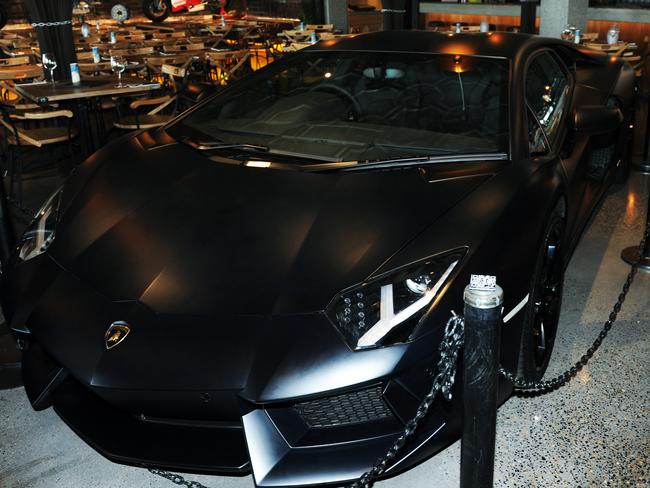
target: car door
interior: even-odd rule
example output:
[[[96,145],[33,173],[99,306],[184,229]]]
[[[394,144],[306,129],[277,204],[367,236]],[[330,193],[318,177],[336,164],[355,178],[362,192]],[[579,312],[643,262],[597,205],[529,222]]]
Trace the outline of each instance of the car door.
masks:
[[[586,187],[588,166],[584,159],[586,139],[578,137],[571,130],[568,123],[573,109],[574,78],[562,61],[552,49],[543,49],[533,55],[526,67],[524,92],[527,107],[529,146],[530,156],[545,159],[558,163],[566,177],[568,206],[567,219],[568,229],[575,228],[574,223],[583,219],[582,212]]]

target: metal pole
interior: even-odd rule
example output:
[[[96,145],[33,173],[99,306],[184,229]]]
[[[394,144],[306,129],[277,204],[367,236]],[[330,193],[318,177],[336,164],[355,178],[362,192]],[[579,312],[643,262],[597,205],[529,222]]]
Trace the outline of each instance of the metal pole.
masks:
[[[407,0],[407,19],[408,25],[404,27],[414,30],[419,28],[419,0]]]
[[[0,269],[2,269],[7,261],[8,258],[15,243],[15,236],[4,183],[4,179],[0,173]]]
[[[460,484],[461,488],[493,488],[498,382],[498,368],[500,351],[501,307],[503,300],[503,291],[496,283],[496,277],[472,275],[470,285],[466,287],[464,294],[464,321],[463,372],[463,420],[461,446],[461,469]]]
[[[536,20],[537,0],[521,0],[520,28],[520,32],[524,33],[535,34],[536,32]]]
[[[21,359],[20,353],[16,350],[15,343],[4,322],[0,323],[0,390],[11,388],[21,385],[20,363]],[[0,173],[0,271],[4,268],[15,242],[15,236],[5,188],[2,173]]]
[[[650,239],[646,239],[643,251],[637,264],[637,259],[639,256],[639,245],[625,248],[621,254],[622,259],[627,263],[631,265],[636,265],[637,269],[648,272],[650,272]],[[644,229],[644,233],[650,226],[650,192],[649,190],[646,220],[646,226]]]

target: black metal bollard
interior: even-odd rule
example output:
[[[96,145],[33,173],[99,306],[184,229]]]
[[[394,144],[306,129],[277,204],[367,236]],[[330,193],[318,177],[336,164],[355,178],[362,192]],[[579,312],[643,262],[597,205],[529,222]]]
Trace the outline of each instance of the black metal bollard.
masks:
[[[636,264],[637,268],[644,271],[650,271],[650,239],[646,239],[643,251],[640,259],[637,264],[637,259],[639,256],[639,246],[632,246],[624,249],[621,254],[622,259],[629,264],[634,265]],[[648,201],[648,205],[646,217],[646,226],[644,230],[645,233],[650,226],[650,195],[649,193]]]
[[[470,285],[466,287],[464,294],[463,397],[463,421],[461,445],[461,469],[460,484],[461,488],[489,488],[493,487],[498,379],[498,371],[502,317],[503,290],[497,285],[495,277],[472,275]]]
[[[15,243],[15,237],[12,223],[12,219],[9,208],[8,201],[5,189],[3,176],[0,174],[0,270],[3,267],[11,252],[12,248]]]

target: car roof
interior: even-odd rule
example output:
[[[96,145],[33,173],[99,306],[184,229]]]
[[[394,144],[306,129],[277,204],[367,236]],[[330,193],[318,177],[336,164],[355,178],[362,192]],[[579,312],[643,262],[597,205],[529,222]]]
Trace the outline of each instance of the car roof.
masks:
[[[323,41],[307,49],[312,50],[378,51],[384,52],[435,53],[473,55],[511,59],[515,59],[520,53],[539,46],[562,44],[575,49],[571,44],[557,39],[547,38],[529,34],[502,32],[474,33],[446,33],[412,30],[400,30],[398,31],[385,31],[358,35],[346,38]]]

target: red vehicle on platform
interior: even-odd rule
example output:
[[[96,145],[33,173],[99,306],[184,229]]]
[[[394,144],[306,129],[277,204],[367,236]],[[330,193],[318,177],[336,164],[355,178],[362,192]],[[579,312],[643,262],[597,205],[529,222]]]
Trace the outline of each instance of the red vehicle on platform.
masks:
[[[171,13],[186,12],[201,9],[208,8],[211,12],[224,14],[229,0],[143,0],[143,9],[145,16],[154,22],[163,22]]]

